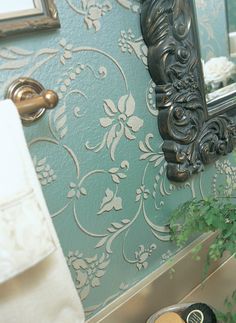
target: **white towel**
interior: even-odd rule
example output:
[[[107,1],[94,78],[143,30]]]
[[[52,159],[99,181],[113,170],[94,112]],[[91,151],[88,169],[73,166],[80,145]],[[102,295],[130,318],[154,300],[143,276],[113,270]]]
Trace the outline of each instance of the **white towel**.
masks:
[[[0,283],[0,322],[15,323],[84,323],[84,314],[81,303],[72,280],[63,254],[42,193],[25,140],[21,123],[17,110],[11,100],[0,101],[0,147],[1,151],[0,166]]]
[[[11,100],[0,101],[0,147],[1,151],[0,166],[0,283],[4,282],[36,264],[53,252],[57,247],[50,229],[50,216],[43,200],[32,163],[24,137],[21,123],[18,116],[18,112]]]

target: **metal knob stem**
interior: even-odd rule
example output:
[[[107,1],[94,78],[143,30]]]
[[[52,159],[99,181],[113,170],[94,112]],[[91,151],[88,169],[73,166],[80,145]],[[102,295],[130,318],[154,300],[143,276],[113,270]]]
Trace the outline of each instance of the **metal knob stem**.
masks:
[[[16,102],[16,105],[20,114],[31,114],[36,112],[40,109],[44,108],[45,109],[52,109],[57,105],[58,101],[58,97],[56,93],[54,91],[50,90],[44,90],[39,96],[35,96],[31,98],[22,100]]]

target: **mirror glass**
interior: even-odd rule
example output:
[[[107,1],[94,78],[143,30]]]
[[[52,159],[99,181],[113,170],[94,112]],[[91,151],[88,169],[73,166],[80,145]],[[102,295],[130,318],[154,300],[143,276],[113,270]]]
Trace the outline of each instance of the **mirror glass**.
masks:
[[[20,0],[22,1],[15,0],[10,1],[12,2],[5,1],[0,4],[0,14],[10,13],[13,12],[25,10],[34,9],[35,7],[34,1],[32,0]]]
[[[214,102],[227,97],[235,95],[236,89],[236,0],[195,0],[198,27],[200,42],[200,46],[202,63],[205,85],[206,100],[208,104],[214,103]]]
[[[34,14],[38,14],[42,12],[42,9],[41,2],[37,0],[20,0],[22,1],[16,0],[13,0],[9,1],[5,1],[0,3],[0,21],[1,21],[18,17],[22,17]]]
[[[234,0],[226,0],[226,6],[227,12],[226,10],[227,15],[228,27],[229,34],[230,52],[232,57],[236,58],[236,1]]]

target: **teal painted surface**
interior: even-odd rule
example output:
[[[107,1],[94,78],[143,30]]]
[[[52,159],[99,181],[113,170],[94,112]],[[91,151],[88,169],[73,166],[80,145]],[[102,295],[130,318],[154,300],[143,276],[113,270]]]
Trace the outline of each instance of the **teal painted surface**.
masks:
[[[229,50],[228,31],[227,26],[226,11],[225,0],[195,0],[196,7],[197,11],[199,32],[201,52],[203,61],[206,61],[213,57],[225,56],[228,57],[229,55]]]
[[[211,192],[216,193],[218,184],[226,180],[225,191],[229,193],[236,189],[236,168],[231,160],[221,160],[201,174],[185,184],[176,185],[166,180],[166,166],[161,150],[162,141],[157,128],[157,112],[154,106],[154,89],[146,65],[146,49],[142,39],[139,24],[139,1],[124,0],[104,1],[94,0],[80,1],[66,0],[57,2],[62,28],[54,32],[48,31],[1,41],[0,54],[0,77],[2,98],[7,85],[18,76],[30,76],[41,82],[45,87],[55,89],[60,96],[60,102],[57,108],[44,116],[40,121],[29,127],[25,127],[25,132],[37,173],[71,272],[88,317],[93,315],[125,291],[161,265],[177,252],[176,247],[168,241],[168,233],[162,232],[172,210],[185,200],[195,197],[205,196]]]

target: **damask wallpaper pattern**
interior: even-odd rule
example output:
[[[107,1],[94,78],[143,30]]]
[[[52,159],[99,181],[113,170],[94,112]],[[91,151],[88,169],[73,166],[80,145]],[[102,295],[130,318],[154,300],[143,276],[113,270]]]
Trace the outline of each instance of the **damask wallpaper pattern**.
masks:
[[[0,78],[2,99],[7,85],[19,76],[29,76],[39,81],[47,88],[51,88],[58,92],[60,99],[59,106],[33,125],[24,128],[32,158],[69,267],[86,312],[87,318],[92,316],[129,288],[160,266],[178,251],[169,240],[169,232],[165,228],[170,212],[187,199],[204,196],[210,193],[216,194],[218,185],[226,180],[225,192],[232,193],[236,188],[236,168],[233,163],[233,158],[218,161],[215,166],[209,167],[206,171],[183,184],[170,183],[166,178],[166,167],[161,148],[162,140],[158,132],[154,94],[155,90],[146,66],[146,48],[142,39],[139,23],[140,2],[135,0],[58,0],[57,4],[61,22],[61,30],[44,32],[0,41]]]

